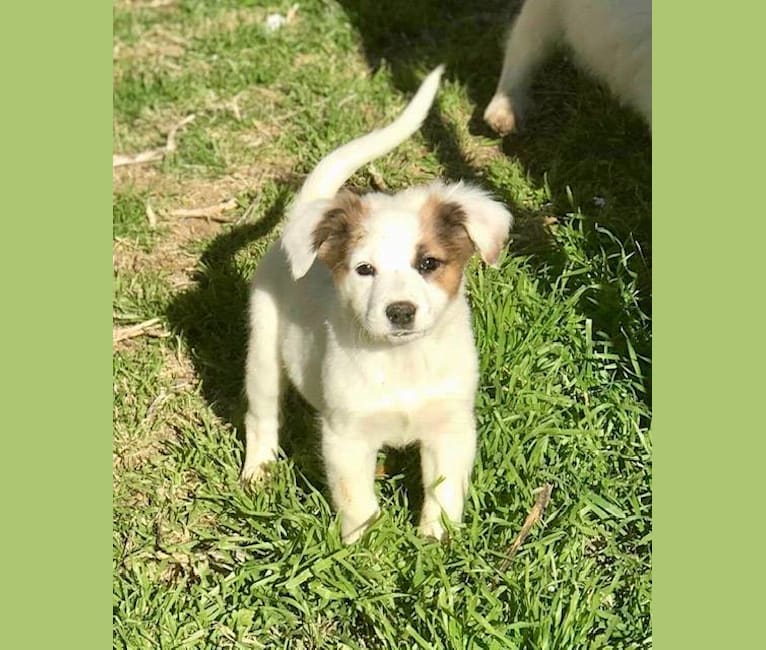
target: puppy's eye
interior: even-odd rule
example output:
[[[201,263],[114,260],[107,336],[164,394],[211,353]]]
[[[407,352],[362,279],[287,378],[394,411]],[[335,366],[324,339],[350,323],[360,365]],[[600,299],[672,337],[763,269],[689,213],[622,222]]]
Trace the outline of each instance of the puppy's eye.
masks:
[[[358,275],[363,276],[375,276],[375,269],[372,265],[365,263],[358,265],[355,269]]]
[[[442,263],[441,261],[436,259],[432,257],[424,257],[419,263],[417,269],[421,274],[428,274],[436,270]]]

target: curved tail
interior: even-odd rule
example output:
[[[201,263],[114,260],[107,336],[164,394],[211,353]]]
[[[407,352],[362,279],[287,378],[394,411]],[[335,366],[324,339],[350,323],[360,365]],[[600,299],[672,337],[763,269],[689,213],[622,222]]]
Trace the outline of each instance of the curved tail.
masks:
[[[444,66],[440,65],[427,76],[406,108],[396,120],[387,126],[360,137],[338,148],[322,159],[304,183],[295,201],[293,208],[317,199],[333,198],[342,186],[359,168],[391,151],[418,130],[428,113],[438,89]]]

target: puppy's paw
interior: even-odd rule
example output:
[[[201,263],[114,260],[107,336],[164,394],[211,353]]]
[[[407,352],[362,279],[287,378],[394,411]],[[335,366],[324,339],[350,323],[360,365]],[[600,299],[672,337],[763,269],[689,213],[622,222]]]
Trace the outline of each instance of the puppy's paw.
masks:
[[[342,526],[342,534],[341,538],[343,543],[347,545],[355,543],[362,537],[372,524],[380,515],[380,510],[376,509],[373,514],[360,524],[348,524],[344,522]]]
[[[270,463],[266,462],[256,462],[248,463],[246,462],[240,474],[240,482],[243,487],[253,486],[263,481],[266,477],[268,473]]]
[[[364,525],[342,536],[342,542],[346,545],[355,544],[364,534],[369,526]]]
[[[446,532],[442,523],[439,519],[429,521],[421,521],[418,529],[421,536],[434,539],[441,542],[446,536]]]
[[[519,118],[518,109],[514,110],[514,106],[509,97],[503,94],[496,94],[487,107],[484,114],[484,120],[494,131],[503,136],[507,135],[519,128]]]

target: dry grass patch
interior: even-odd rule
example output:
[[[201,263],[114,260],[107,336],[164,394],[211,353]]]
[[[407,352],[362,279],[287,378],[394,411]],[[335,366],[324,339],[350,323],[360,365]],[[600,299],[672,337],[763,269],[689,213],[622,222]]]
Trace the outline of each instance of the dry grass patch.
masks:
[[[139,40],[129,43],[116,39],[113,48],[113,62],[142,63],[151,64],[159,66],[174,67],[178,65],[173,61],[184,57],[190,40],[180,35],[177,31],[169,29],[167,25],[153,24],[141,33]]]

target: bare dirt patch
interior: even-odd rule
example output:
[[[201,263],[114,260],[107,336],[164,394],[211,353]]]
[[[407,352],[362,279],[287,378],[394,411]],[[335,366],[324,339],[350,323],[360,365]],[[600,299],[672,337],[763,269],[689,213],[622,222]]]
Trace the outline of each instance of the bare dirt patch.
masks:
[[[182,288],[191,283],[191,277],[196,265],[198,256],[183,247],[190,242],[210,239],[221,231],[222,224],[202,219],[198,220],[180,219],[171,221],[161,221],[160,226],[165,230],[165,234],[149,252],[131,240],[123,238],[116,238],[113,243],[113,266],[115,272],[132,273],[143,271],[163,271],[169,274],[170,282],[174,287]]]

